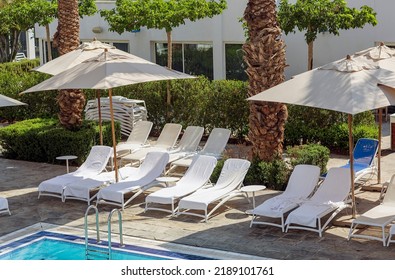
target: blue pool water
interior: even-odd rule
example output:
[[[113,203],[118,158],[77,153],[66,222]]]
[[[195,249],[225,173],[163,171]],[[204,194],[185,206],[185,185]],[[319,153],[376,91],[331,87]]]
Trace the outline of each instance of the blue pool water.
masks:
[[[42,231],[37,233],[3,246],[0,246],[0,260],[85,260],[85,244],[77,243],[78,242],[84,241],[81,237],[50,232]],[[178,259],[188,259],[190,260],[209,259],[204,257],[149,248],[140,246],[126,245],[121,248],[118,243],[113,243],[112,260],[155,260]],[[107,251],[105,247],[99,247],[95,246],[95,249]],[[103,259],[100,255],[96,259]],[[102,243],[106,246],[106,241]],[[92,239],[90,243],[94,242]],[[90,247],[94,246],[92,243]]]

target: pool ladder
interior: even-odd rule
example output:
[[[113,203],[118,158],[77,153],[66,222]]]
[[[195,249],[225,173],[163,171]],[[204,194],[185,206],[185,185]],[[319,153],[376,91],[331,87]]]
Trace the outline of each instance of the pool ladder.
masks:
[[[95,209],[96,225],[96,239],[98,244],[100,243],[99,222],[99,218],[98,220],[99,215],[98,208],[94,205],[90,205],[87,209],[85,213],[85,217],[84,221],[85,225],[85,255],[87,260],[104,259],[108,260],[112,259],[112,254],[111,231],[111,221],[113,213],[117,212],[118,214],[119,226],[120,246],[123,246],[122,222],[122,215],[120,209],[114,209],[110,212],[107,220],[108,226],[108,240],[107,244],[108,250],[102,250],[95,248],[89,247],[88,236],[88,228],[87,217],[91,209]]]

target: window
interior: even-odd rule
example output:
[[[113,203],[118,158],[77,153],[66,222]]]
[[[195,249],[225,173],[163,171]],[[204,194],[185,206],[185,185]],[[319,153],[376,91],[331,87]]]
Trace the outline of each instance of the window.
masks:
[[[245,72],[245,66],[243,58],[243,55],[242,44],[226,44],[225,47],[225,53],[226,75],[226,79],[231,80],[238,80],[247,81],[248,78],[246,73]]]
[[[118,49],[126,52],[129,52],[129,44],[127,43],[118,42],[114,42],[112,43],[108,43],[111,44]]]
[[[175,43],[173,45],[172,68],[175,70],[186,73],[192,75],[203,75],[212,80],[213,78],[213,49],[212,44],[185,44]],[[163,66],[167,66],[167,43],[155,43],[155,58],[156,63]]]

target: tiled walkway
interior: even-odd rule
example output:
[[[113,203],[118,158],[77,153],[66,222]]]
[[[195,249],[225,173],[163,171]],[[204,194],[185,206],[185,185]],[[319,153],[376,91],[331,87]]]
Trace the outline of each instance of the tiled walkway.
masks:
[[[381,242],[355,239],[347,241],[348,227],[332,227],[327,230],[321,239],[316,233],[306,231],[294,230],[283,234],[280,229],[266,226],[259,226],[249,227],[250,218],[243,212],[252,207],[244,197],[235,198],[222,208],[206,223],[202,222],[199,218],[186,215],[171,219],[165,212],[150,211],[144,214],[143,204],[144,196],[140,196],[130,207],[126,208],[123,214],[124,233],[131,236],[229,251],[277,259],[360,259],[395,259],[395,245],[388,247],[383,247]],[[37,198],[37,187],[40,182],[48,178],[65,173],[65,166],[10,160],[0,158],[0,174],[1,178],[0,195],[8,198],[12,215],[0,215],[0,242],[4,242],[4,235],[40,222],[76,227],[80,229],[83,236],[84,213],[87,207],[86,203],[72,200],[62,203],[59,199],[48,197]],[[388,180],[395,171],[395,153],[389,150],[389,136],[384,134],[383,143],[382,172],[382,181]],[[379,193],[370,191],[357,191],[357,210],[361,212],[377,204]],[[102,230],[107,230],[107,217],[112,208],[107,206],[99,206],[100,216],[100,226]],[[257,205],[275,193],[269,189],[256,193]],[[337,158],[332,156],[329,166],[335,166],[346,161],[345,157]],[[94,220],[90,217],[90,227],[93,228]],[[338,218],[345,219],[347,213],[345,212]]]

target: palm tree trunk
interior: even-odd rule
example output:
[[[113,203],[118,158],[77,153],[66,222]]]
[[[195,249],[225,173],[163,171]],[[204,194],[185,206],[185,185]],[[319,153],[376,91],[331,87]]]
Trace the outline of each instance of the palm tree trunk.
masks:
[[[54,36],[54,44],[58,49],[60,56],[75,49],[80,45],[79,32],[80,27],[79,22],[78,0],[58,0],[58,22],[57,31]],[[75,128],[81,125],[83,109],[85,104],[85,97],[82,90],[60,90],[57,99],[60,108],[59,119],[62,125],[69,129]]]
[[[276,7],[275,0],[249,0],[244,15],[247,25],[249,38],[243,46],[245,54],[244,59],[247,65],[246,71],[249,78],[249,84],[248,95],[253,96],[284,81],[284,69],[287,65],[285,59],[285,45],[281,37],[281,30],[277,22]],[[250,108],[249,127],[250,125],[249,138],[253,145],[252,153],[261,160],[270,161],[282,154],[283,150],[284,127],[288,114],[285,104],[264,102],[250,102]]]

